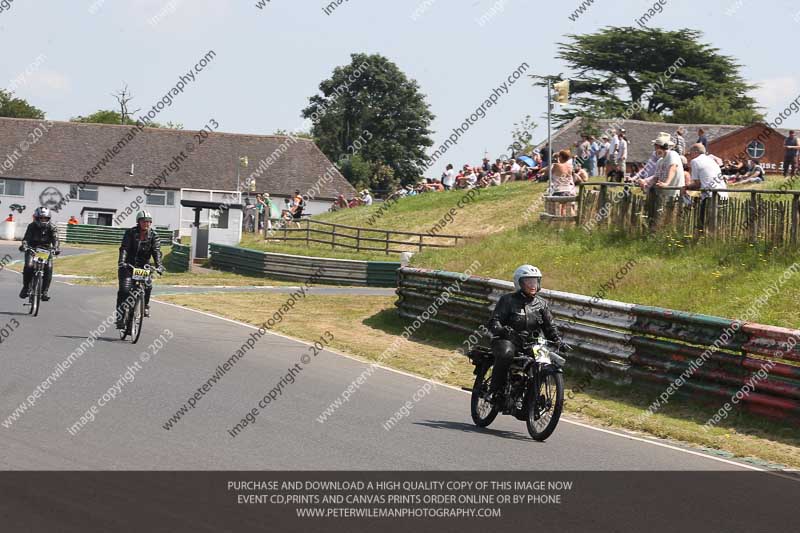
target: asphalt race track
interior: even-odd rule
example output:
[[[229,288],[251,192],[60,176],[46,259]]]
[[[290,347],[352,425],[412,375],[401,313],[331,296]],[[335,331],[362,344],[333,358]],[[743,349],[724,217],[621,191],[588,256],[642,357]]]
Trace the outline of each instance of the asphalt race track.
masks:
[[[268,333],[232,369],[225,374],[169,432],[161,427],[255,330],[247,326],[162,303],[153,303],[153,318],[145,321],[143,337],[137,345],[119,341],[114,330],[108,330],[9,427],[0,426],[0,468],[14,470],[338,470],[741,470],[753,467],[565,421],[545,444],[530,440],[523,423],[502,415],[486,431],[474,427],[469,417],[469,396],[462,391],[440,386],[414,406],[409,415],[388,432],[381,426],[425,381],[379,368],[325,424],[315,419],[363,370],[367,364],[327,351],[314,358],[276,400],[261,411],[255,422],[233,438],[228,432],[309,350],[307,344]],[[20,324],[0,345],[0,421],[4,421],[65,358],[112,312],[115,289],[75,286],[54,282],[51,301],[43,304],[39,318],[29,317],[17,295],[21,281],[18,273],[0,271],[0,327],[14,320]],[[99,409],[95,418],[73,436],[67,431],[120,377],[165,329],[173,333],[172,339],[135,373],[135,380],[122,386],[115,399]]]

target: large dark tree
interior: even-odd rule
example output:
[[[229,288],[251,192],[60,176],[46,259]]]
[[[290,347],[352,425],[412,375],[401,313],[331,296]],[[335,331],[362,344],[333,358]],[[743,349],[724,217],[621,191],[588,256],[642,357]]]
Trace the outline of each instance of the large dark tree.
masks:
[[[630,119],[702,122],[745,124],[762,118],[754,99],[746,94],[756,86],[748,84],[739,73],[741,67],[733,58],[724,55],[716,48],[701,42],[702,32],[685,28],[675,31],[627,27],[607,27],[596,33],[583,35],[568,35],[571,42],[559,44],[558,58],[564,60],[575,73],[563,76],[571,80],[571,106],[557,115],[559,122],[586,115],[609,118],[620,117],[628,113]],[[715,113],[709,112],[709,98],[717,109]]]
[[[18,98],[14,98],[13,93],[0,89],[0,117],[17,118],[44,119],[45,115],[43,111],[30,104],[23,99]]]
[[[387,172],[380,170],[384,164],[393,170],[393,179],[407,184],[419,178],[426,158],[425,149],[432,145],[429,127],[434,117],[416,81],[410,79],[391,61],[381,55],[351,54],[351,64],[335,68],[331,77],[321,82],[319,86],[320,93],[309,98],[310,105],[302,111],[302,117],[311,119],[313,136],[320,149],[333,161],[346,160],[355,153],[371,167],[370,187],[382,188],[387,185]]]

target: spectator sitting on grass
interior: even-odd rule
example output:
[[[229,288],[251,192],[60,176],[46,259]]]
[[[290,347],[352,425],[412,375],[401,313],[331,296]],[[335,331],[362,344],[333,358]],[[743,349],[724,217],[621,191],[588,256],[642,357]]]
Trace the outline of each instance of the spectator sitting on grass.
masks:
[[[372,206],[373,200],[372,195],[368,189],[365,189],[361,191],[361,198],[360,198],[362,205],[368,206]]]
[[[343,194],[339,194],[335,201],[333,203],[331,210],[334,211],[341,209],[345,209],[349,207],[348,203]]]
[[[764,181],[764,171],[762,166],[752,159],[748,159],[746,165],[741,170],[739,176],[734,176],[728,179],[731,186],[736,186],[751,183],[760,183]]]

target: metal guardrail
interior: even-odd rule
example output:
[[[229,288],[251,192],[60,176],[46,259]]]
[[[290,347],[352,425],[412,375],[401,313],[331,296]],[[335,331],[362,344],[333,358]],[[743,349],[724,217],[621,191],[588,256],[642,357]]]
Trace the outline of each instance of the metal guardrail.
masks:
[[[321,283],[383,287],[396,287],[397,271],[402,264],[398,262],[390,262],[345,260],[272,253],[211,243],[210,248],[210,262],[212,267],[253,276],[262,276],[280,279],[304,281],[314,276]]]
[[[689,368],[693,370],[679,389],[682,394],[728,401],[750,380],[756,379],[756,388],[740,401],[748,410],[775,417],[800,417],[800,346],[788,344],[789,338],[800,338],[800,331],[704,315],[625,303],[552,290],[542,290],[541,294],[549,303],[566,341],[575,348],[569,360],[569,367],[592,373],[597,378],[633,386],[657,385],[664,391]],[[429,321],[469,332],[487,321],[500,295],[514,290],[511,282],[472,276],[461,283],[457,290],[452,290],[459,274],[404,267],[398,273],[397,305],[400,316],[415,319],[449,287],[453,295]],[[765,380],[754,377],[766,364],[769,369]],[[716,341],[718,349],[710,351]],[[730,337],[724,344],[718,341]]]
[[[65,242],[72,243],[95,244],[120,244],[122,240],[124,233],[128,228],[124,227],[118,227],[91,225],[71,225],[63,223],[65,227],[63,235],[65,236]],[[173,239],[173,231],[163,228],[153,228],[158,234],[161,240],[162,244],[169,244]],[[62,236],[61,227],[59,223],[59,235]]]

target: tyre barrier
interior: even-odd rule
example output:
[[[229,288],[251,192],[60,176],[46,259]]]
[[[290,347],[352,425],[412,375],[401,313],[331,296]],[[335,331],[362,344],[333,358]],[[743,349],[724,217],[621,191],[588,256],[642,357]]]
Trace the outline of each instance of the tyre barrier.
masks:
[[[63,223],[59,225],[59,236],[64,238],[63,240],[68,243],[95,244],[111,244],[120,245],[125,231],[130,228],[124,227],[118,227],[91,225],[71,225]],[[154,227],[154,229],[161,239],[162,244],[166,244],[172,242],[173,238],[173,232],[165,228]],[[62,227],[65,228],[62,233]]]
[[[770,326],[699,314],[620,302],[558,291],[542,289],[540,295],[548,301],[563,337],[575,350],[568,355],[568,368],[591,373],[593,377],[625,386],[639,386],[668,392],[665,404],[674,393],[724,403],[735,397],[750,411],[771,417],[800,419],[800,330]],[[414,320],[447,290],[452,295],[428,321],[469,333],[487,322],[500,295],[514,290],[512,282],[473,276],[456,283],[462,275],[456,273],[404,267],[398,271],[397,306],[401,316]]]
[[[259,277],[263,276],[278,279],[294,281],[305,281],[313,277],[321,283],[340,285],[350,285],[380,287],[396,287],[398,270],[401,266],[401,262],[390,262],[347,260],[272,253],[212,243],[210,247],[210,263],[213,268]]]

